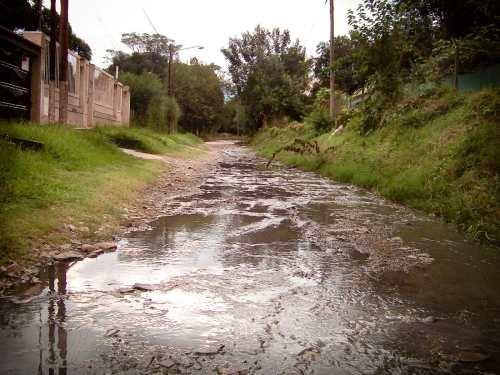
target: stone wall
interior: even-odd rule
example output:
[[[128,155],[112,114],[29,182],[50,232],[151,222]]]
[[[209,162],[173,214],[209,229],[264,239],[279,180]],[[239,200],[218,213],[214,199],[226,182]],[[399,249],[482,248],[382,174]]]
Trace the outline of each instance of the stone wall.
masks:
[[[123,126],[129,126],[130,114],[130,95],[129,88],[118,81],[113,76],[94,65],[73,51],[69,51],[68,58],[68,82],[69,86],[68,103],[68,122],[78,127],[89,128],[99,124]],[[33,64],[32,79],[32,106],[31,121],[39,123],[49,123],[49,80],[50,74],[49,37],[40,32],[24,32],[23,36],[27,39],[41,47],[41,54],[37,64]],[[55,99],[55,119],[57,123],[59,112],[59,102],[58,77],[56,77]]]

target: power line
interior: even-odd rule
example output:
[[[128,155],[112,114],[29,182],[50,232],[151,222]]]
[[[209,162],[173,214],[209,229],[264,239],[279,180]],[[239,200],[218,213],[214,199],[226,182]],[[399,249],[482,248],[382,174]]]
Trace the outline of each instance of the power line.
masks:
[[[143,7],[143,12],[151,27],[152,27],[156,34],[160,34],[151,20],[147,13],[145,9]]]
[[[114,50],[117,50],[116,45],[107,27],[100,16],[100,15],[97,9],[96,10],[96,17],[98,21],[103,29],[108,40],[112,46]]]

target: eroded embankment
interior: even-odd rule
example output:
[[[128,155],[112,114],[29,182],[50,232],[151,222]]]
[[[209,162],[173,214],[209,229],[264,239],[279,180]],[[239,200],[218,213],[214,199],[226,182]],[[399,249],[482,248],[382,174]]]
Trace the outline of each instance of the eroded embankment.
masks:
[[[455,224],[472,238],[492,243],[500,242],[500,181],[497,174],[500,169],[500,144],[499,111],[500,95],[498,90],[489,90],[472,94],[461,94],[448,90],[409,95],[383,112],[375,122],[376,126],[367,128],[374,120],[369,108],[361,109],[347,116],[341,116],[342,130],[319,135],[309,123],[293,124],[265,129],[254,137],[252,144],[259,154],[269,158],[280,149],[275,158],[285,163],[306,170],[314,171],[338,181],[351,183],[374,190],[387,198],[436,215]]]

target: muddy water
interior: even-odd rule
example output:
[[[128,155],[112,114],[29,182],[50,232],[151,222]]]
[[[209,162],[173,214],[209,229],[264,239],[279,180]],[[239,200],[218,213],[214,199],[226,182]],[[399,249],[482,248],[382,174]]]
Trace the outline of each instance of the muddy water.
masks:
[[[500,251],[468,242],[448,226],[391,203],[356,187],[335,183],[314,175],[283,167],[266,170],[264,161],[257,159],[247,148],[225,145],[225,161],[220,163],[193,195],[176,197],[167,203],[168,215],[152,222],[146,230],[134,231],[121,240],[118,251],[75,263],[60,263],[47,268],[43,275],[45,290],[31,301],[20,298],[2,301],[0,326],[1,374],[125,373],[245,373],[274,374],[495,373],[500,365]],[[141,290],[126,290],[136,283],[150,284]]]

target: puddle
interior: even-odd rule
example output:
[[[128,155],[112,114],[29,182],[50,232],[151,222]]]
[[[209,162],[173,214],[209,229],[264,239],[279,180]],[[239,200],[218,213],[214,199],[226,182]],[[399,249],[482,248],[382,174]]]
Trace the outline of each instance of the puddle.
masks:
[[[118,251],[72,264],[58,264],[43,271],[44,291],[33,299],[22,304],[3,299],[0,309],[0,347],[4,355],[0,365],[0,374],[55,373],[158,373],[163,358],[170,358],[176,371],[212,373],[216,368],[262,374],[277,373],[488,373],[500,367],[500,258],[498,250],[469,242],[451,227],[384,200],[364,190],[285,167],[269,170],[247,148],[221,144],[227,156],[194,195],[175,198],[165,208],[169,215],[151,223],[147,230],[133,232],[119,242]],[[151,290],[128,290],[138,283],[151,285]]]

